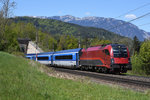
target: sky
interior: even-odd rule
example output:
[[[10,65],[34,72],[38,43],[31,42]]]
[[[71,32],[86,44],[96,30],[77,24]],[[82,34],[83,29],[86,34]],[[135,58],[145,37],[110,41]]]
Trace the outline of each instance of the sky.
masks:
[[[81,17],[93,16],[109,18],[115,18],[120,20],[129,21],[133,19],[143,15],[150,12],[150,0],[14,0],[16,3],[16,7],[14,10],[14,16],[58,16],[71,15],[73,16],[83,18]],[[146,30],[144,31],[150,32],[150,15],[148,15],[138,20],[131,22],[136,25],[141,29]],[[143,6],[144,4],[145,6],[132,12],[128,13],[127,12],[137,8]],[[121,15],[123,16],[119,17],[117,17]]]

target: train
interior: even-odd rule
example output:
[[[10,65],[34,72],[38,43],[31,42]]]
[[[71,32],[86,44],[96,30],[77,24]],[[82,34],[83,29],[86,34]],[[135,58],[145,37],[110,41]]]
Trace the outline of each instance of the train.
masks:
[[[26,58],[37,61],[43,64],[51,66],[60,67],[64,67],[74,69],[89,70],[101,72],[108,73],[125,73],[129,70],[132,70],[130,56],[128,48],[124,45],[120,44],[108,44],[106,45],[100,45],[87,48],[78,48],[74,49],[64,50],[53,52],[47,52],[35,54],[26,54]]]

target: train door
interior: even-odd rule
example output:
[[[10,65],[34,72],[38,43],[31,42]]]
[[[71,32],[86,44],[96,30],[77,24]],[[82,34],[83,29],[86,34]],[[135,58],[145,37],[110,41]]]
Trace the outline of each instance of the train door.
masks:
[[[105,65],[110,65],[111,61],[110,63],[110,53],[108,49],[106,49],[104,50],[105,54]]]
[[[79,53],[76,53],[76,67],[79,67]]]
[[[36,56],[34,56],[33,55],[32,60],[35,60],[36,62]]]
[[[51,65],[53,65],[53,55],[51,55]]]

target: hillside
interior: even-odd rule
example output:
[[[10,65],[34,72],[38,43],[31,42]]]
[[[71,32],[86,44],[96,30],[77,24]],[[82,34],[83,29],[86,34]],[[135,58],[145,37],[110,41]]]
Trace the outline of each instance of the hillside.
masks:
[[[70,23],[78,24],[78,25],[91,27],[102,28],[118,34],[122,36],[124,36],[129,37],[133,39],[134,36],[137,36],[139,40],[143,41],[145,39],[149,37],[150,37],[150,33],[140,29],[135,25],[134,24],[125,22],[126,21],[119,20],[112,18],[96,17],[86,17],[80,18],[69,15],[65,15],[67,16],[60,16],[44,17],[45,18],[50,19],[54,19],[59,20]],[[112,29],[112,27],[113,27],[116,26],[118,27]]]
[[[112,32],[106,31],[107,30],[91,27],[85,27],[73,24],[67,23],[61,21],[50,19],[33,18],[31,17],[18,17],[11,19],[17,23],[18,22],[33,23],[38,28],[45,32],[46,32],[52,35],[61,34],[61,35],[64,34],[68,35],[79,36],[79,32],[80,33],[82,38],[93,38],[104,39],[117,42],[118,41],[123,40],[121,39],[125,39],[125,37],[118,35]]]
[[[149,94],[140,93],[138,92],[134,92],[129,90],[125,90],[118,88],[102,85],[86,82],[75,81],[64,79],[57,78],[48,76],[44,71],[44,68],[48,73],[48,70],[51,74],[53,71],[42,65],[33,61],[28,60],[23,58],[8,54],[9,53],[0,52],[0,100],[95,100],[99,99],[104,100],[109,99],[118,100],[116,99],[122,100],[126,99],[127,100],[149,100],[150,96]]]

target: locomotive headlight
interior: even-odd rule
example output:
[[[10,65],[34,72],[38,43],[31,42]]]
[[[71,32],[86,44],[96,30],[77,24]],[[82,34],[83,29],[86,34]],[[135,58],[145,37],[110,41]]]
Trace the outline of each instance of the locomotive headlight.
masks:
[[[112,58],[111,60],[111,64],[114,64],[114,59]]]

